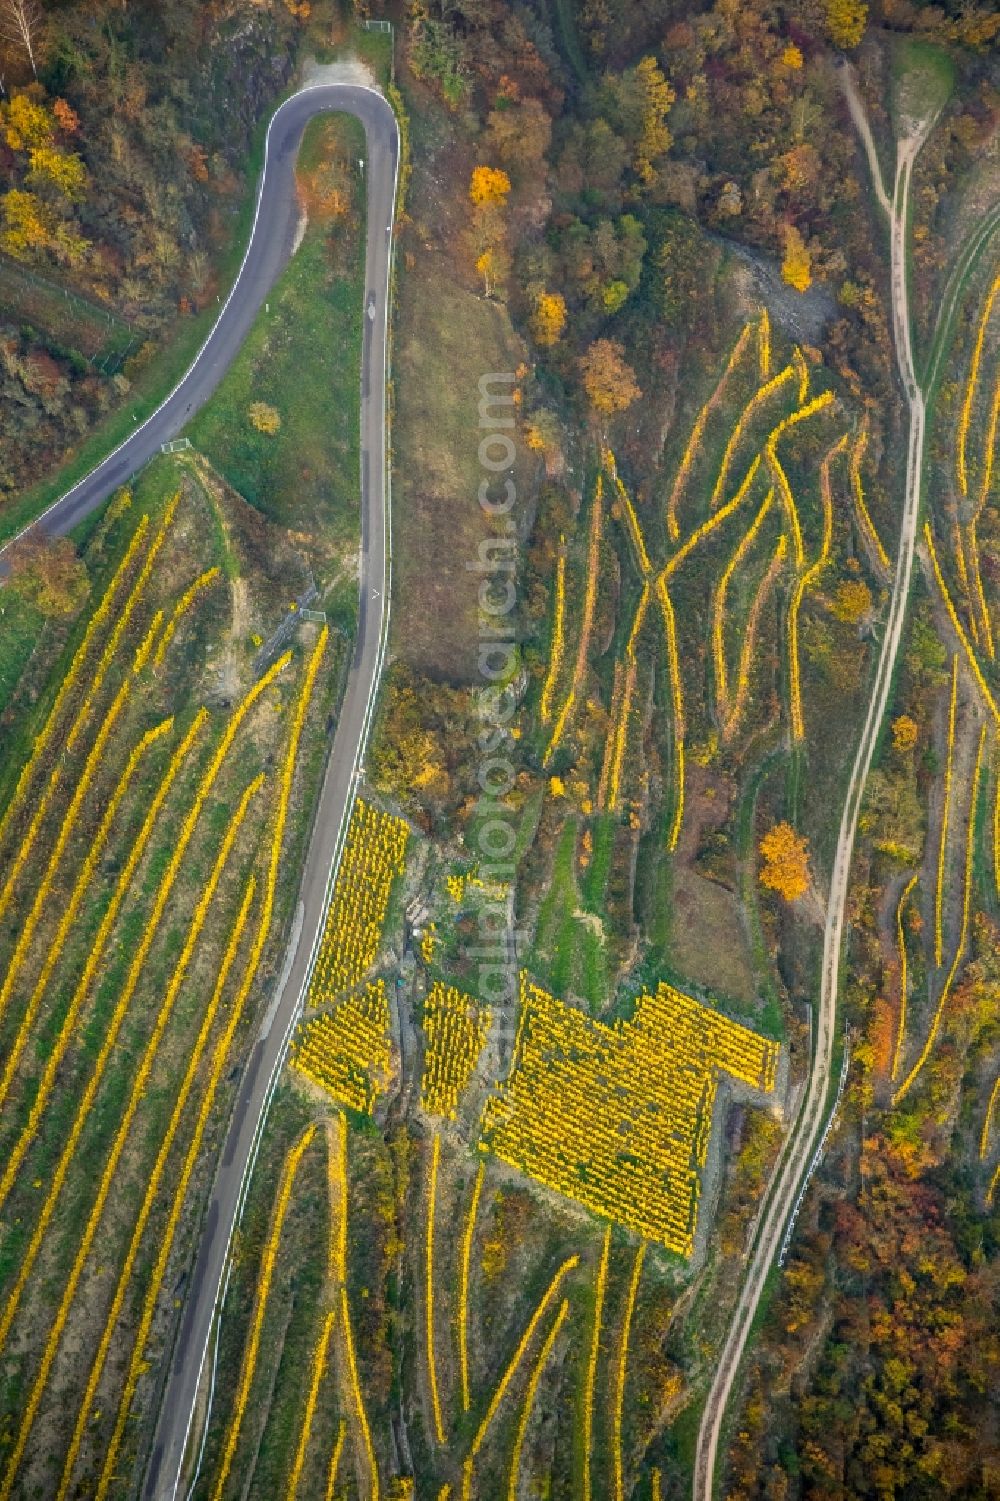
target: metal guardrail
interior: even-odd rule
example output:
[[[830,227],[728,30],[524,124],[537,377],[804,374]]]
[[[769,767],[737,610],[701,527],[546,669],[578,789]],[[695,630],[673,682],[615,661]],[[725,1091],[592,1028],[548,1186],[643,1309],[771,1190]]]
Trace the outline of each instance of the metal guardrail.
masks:
[[[172,454],[191,449],[192,445],[190,439],[186,438],[177,439],[161,444],[160,448],[161,454]]]
[[[391,34],[393,29],[392,21],[384,20],[378,20],[366,19],[361,22],[362,29],[371,32],[378,32],[384,34]]]

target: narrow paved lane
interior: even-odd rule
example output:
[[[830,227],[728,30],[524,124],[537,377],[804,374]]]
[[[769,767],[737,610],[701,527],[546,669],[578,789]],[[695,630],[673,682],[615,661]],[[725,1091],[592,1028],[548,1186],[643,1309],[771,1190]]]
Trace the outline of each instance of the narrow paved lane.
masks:
[[[295,927],[276,994],[271,999],[243,1073],[206,1215],[161,1401],[153,1449],[143,1485],[143,1497],[171,1498],[177,1493],[201,1377],[226,1270],[230,1245],[273,1091],[313,965],[370,728],[388,628],[390,504],[385,433],[389,281],[399,150],[398,127],[388,102],[374,90],[356,84],[320,83],[298,91],[280,106],[270,122],[251,238],[238,277],[208,338],[185,375],[159,408],[118,448],[46,511],[39,521],[50,534],[65,535],[176,436],[214,392],[241,347],[265,299],[293,252],[300,215],[293,169],[304,129],[313,116],[328,111],[350,112],[363,124],[366,140],[367,221],[362,358],[360,373],[361,537],[359,617],[355,650],[324,778],[301,883]]]
[[[153,1447],[142,1490],[144,1498],[174,1498],[181,1480],[202,1376],[223,1288],[232,1234],[241,1209],[268,1108],[314,962],[372,718],[388,623],[389,581],[389,501],[385,443],[388,297],[399,142],[395,118],[383,96],[360,87],[324,84],[299,92],[283,104],[272,119],[253,233],[244,266],[227,308],[201,355],[206,368],[196,365],[162,409],[167,425],[154,439],[157,445],[216,384],[236,352],[268,290],[290,256],[299,212],[295,196],[294,163],[305,125],[317,113],[333,110],[352,112],[364,125],[367,147],[367,227],[361,384],[361,553],[359,618],[355,650],[320,797],[303,875],[296,923],[277,992],[270,1001],[243,1075],[215,1179],[160,1406]]]
[[[870,129],[852,79],[845,65],[845,92],[868,157],[875,197],[890,213],[890,280],[894,341],[900,379],[909,409],[908,445],[900,535],[887,620],[868,707],[845,799],[832,872],[825,927],[815,1046],[808,1086],[773,1178],[743,1282],[704,1409],[698,1436],[693,1489],[695,1501],[712,1501],[717,1455],[724,1416],[767,1278],[777,1256],[801,1186],[824,1127],[836,1033],[837,999],[851,861],[862,797],[891,688],[893,673],[905,622],[917,537],[924,444],[925,404],[914,370],[906,279],[906,241],[909,193],[913,163],[934,121],[898,142],[894,190],[891,203],[885,190]]]

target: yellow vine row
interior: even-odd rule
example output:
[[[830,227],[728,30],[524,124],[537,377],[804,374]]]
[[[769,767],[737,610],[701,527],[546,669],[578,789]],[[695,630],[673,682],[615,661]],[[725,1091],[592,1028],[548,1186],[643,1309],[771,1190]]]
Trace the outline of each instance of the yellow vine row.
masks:
[[[770,320],[768,311],[765,306],[761,311],[758,327],[758,360],[759,377],[762,382],[769,378],[771,361],[771,339]]]
[[[328,1196],[330,1212],[330,1230],[328,1246],[328,1276],[331,1283],[339,1286],[346,1281],[346,1118],[341,1110],[334,1122],[328,1121],[326,1127]],[[327,1365],[330,1342],[336,1322],[335,1310],[331,1309],[326,1313],[311,1363],[311,1376],[300,1434],[286,1495],[286,1501],[294,1501],[303,1469],[323,1375]],[[340,1455],[336,1448],[328,1476],[328,1491],[332,1496]],[[338,1437],[341,1444],[345,1426],[342,1420]]]
[[[997,1187],[1000,1182],[1000,1163],[995,1170],[986,1194],[985,1200],[987,1208],[992,1207]]]
[[[277,1257],[279,1243],[299,1165],[316,1132],[316,1125],[309,1125],[289,1152],[284,1165],[270,1231],[264,1249],[254,1301],[246,1350],[243,1357],[233,1413],[229,1423],[220,1466],[211,1494],[214,1501],[222,1496],[236,1450],[256,1365],[264,1316]]]
[[[57,1501],[63,1501],[69,1492],[74,1469],[90,1418],[90,1413],[139,1252],[143,1235],[166,1168],[167,1160],[186,1110],[187,1104],[249,916],[256,881],[250,876],[237,918],[230,935],[212,994],[197,1038],[151,1173],[84,1393],[62,1474]],[[234,1006],[216,1053],[208,1084],[199,1111],[193,1140],[200,1146],[204,1124],[213,1101],[217,1080],[226,1059],[230,1040],[242,1008]],[[194,1160],[190,1150],[175,1192],[167,1228],[170,1233],[161,1242],[160,1255],[171,1244],[174,1213],[183,1205]],[[159,1290],[155,1268],[151,1286]]]
[[[983,476],[977,510],[977,516],[982,510],[988,497],[992,482],[994,459],[998,427],[1000,423],[1000,372],[998,372],[993,388],[984,449]]]
[[[347,1268],[347,1208],[348,1196],[347,1169],[347,1118],[342,1110],[337,1113],[337,1144],[329,1143],[328,1170],[331,1212],[335,1194],[338,1210],[335,1227],[331,1221],[331,1243],[329,1253],[332,1278],[339,1284],[346,1284]]]
[[[638,664],[635,645],[644,623],[650,595],[649,584],[646,580],[626,647],[626,662],[622,684],[622,694],[618,717],[610,742],[613,747],[608,784],[608,807],[613,811],[617,809],[625,747],[636,685]]]
[[[124,679],[102,723],[98,734],[88,755],[65,815],[28,915],[23,922],[0,989],[0,1018],[3,1015],[40,921],[47,911],[53,883],[62,871],[64,854],[75,829],[86,796],[96,773],[100,770],[108,741],[129,698],[130,682]]]
[[[64,753],[72,750],[89,716],[92,707],[133,613],[143,594],[156,557],[172,521],[177,498],[168,507],[163,521],[152,543],[141,568],[124,603],[99,660],[84,700],[70,726],[64,746]],[[0,918],[9,904],[15,882],[30,853],[43,817],[49,806],[59,781],[58,765],[52,772],[47,786],[39,801],[27,835],[20,848],[0,897]]]
[[[115,655],[133,614],[140,602],[152,573],[156,558],[162,547],[173,521],[180,497],[179,492],[168,503],[161,523],[152,542],[130,593],[117,619],[88,690],[88,694],[70,730],[65,748],[71,752],[101,688],[108,668]]]
[[[979,1154],[980,1160],[986,1159],[992,1122],[998,1099],[1000,1099],[1000,1075],[998,1075],[992,1089],[985,1116],[979,1142]]]
[[[591,1501],[592,1492],[591,1463],[593,1444],[593,1419],[594,1389],[599,1352],[611,1241],[611,1227],[609,1223],[605,1232],[596,1285],[594,1314],[584,1396],[583,1472],[583,1487],[584,1501]]]
[[[666,632],[673,710],[675,745],[675,806],[668,837],[668,848],[671,852],[676,848],[683,820],[685,788],[685,725],[682,684],[680,675],[675,613],[663,575],[657,581],[659,598]]]
[[[462,1240],[462,1249],[459,1298],[459,1345],[463,1411],[468,1413],[471,1403],[470,1394],[468,1348],[468,1300],[471,1254],[474,1231],[485,1175],[485,1163],[481,1160],[479,1164]]]
[[[823,534],[820,552],[814,563],[799,576],[789,609],[788,622],[788,653],[789,657],[791,714],[793,738],[798,741],[804,738],[805,730],[801,690],[801,671],[799,657],[798,623],[802,602],[806,591],[814,586],[828,562],[832,543],[833,509],[830,470],[833,461],[848,442],[846,433],[824,455],[820,468],[820,486],[823,511]]]
[[[53,970],[61,955],[68,935],[74,924],[98,863],[103,855],[111,827],[141,759],[150,746],[171,730],[174,721],[169,717],[147,732],[133,749],[106,806],[101,822],[92,840],[55,934],[47,948],[45,958],[23,1016],[17,1035],[5,1060],[0,1086],[0,1109],[5,1102],[40,1007],[45,997]]]
[[[216,565],[206,570],[195,579],[176,604],[166,629],[157,647],[153,660],[154,669],[160,666],[181,620],[188,611],[198,594],[221,576],[221,569]]]
[[[731,433],[722,457],[718,474],[710,499],[710,511],[716,511],[722,499],[734,454],[757,410],[765,401],[795,375],[795,365],[789,364],[775,376],[759,387],[745,407]]]
[[[346,1422],[342,1418],[338,1425],[337,1435],[331,1457],[327,1478],[325,1501],[334,1501],[336,1482],[346,1436]]]
[[[927,1039],[919,1056],[903,1083],[893,1096],[892,1105],[897,1106],[907,1093],[929,1057],[939,1031],[945,1007],[965,951],[969,925],[975,842],[974,836],[979,784],[986,730],[984,725],[980,735],[969,810],[964,876],[962,918],[954,959],[941,992]]]
[[[1000,287],[1000,274],[991,285],[978,326],[964,399],[959,418],[956,452],[956,471],[960,493],[966,498],[968,492],[968,484],[966,454],[967,440],[972,407],[978,382],[979,371],[985,334]]]
[[[902,891],[896,913],[896,931],[900,973],[900,1004],[890,1078],[894,1082],[898,1075],[902,1045],[904,1040],[907,1016],[908,994],[908,963],[903,922],[903,914],[904,908],[919,878],[919,872],[913,875]]]
[[[61,684],[42,730],[34,742],[32,753],[21,772],[12,797],[0,820],[0,841],[2,841],[13,815],[19,807],[36,768],[50,740],[64,703],[80,675],[95,635],[110,614],[115,597],[149,526],[149,516],[143,515],[119,564],[97,608],[90,619]]]
[[[759,625],[760,614],[765,600],[774,584],[781,569],[787,550],[787,538],[783,533],[778,542],[770,563],[756,591],[748,617],[738,668],[737,689],[730,715],[723,725],[723,738],[727,740],[734,736],[745,708],[749,690],[754,648]]]
[[[379,1474],[371,1433],[358,1377],[346,1282],[348,1202],[347,1161],[347,1120],[343,1111],[338,1111],[338,1138],[335,1151],[328,1157],[329,1186],[331,1199],[336,1191],[340,1212],[335,1237],[331,1241],[330,1253],[339,1285],[340,1301],[340,1323],[352,1402],[369,1473],[369,1501],[378,1501],[380,1489]],[[327,1501],[331,1501],[343,1443],[343,1424],[331,1462],[327,1486]]]
[[[42,1115],[53,1090],[60,1065],[76,1033],[76,1026],[89,989],[101,961],[110,935],[123,903],[131,891],[136,870],[147,847],[160,812],[191,746],[209,717],[207,711],[201,710],[172,756],[117,882],[110,904],[102,920],[41,1079],[25,1126],[5,1166],[0,1182],[0,1208],[4,1204],[27,1152],[36,1135]]]
[[[651,1501],[661,1501],[662,1494],[661,1489],[661,1472],[659,1468],[653,1468],[651,1472]]]
[[[943,956],[943,900],[949,819],[952,789],[957,695],[958,665],[958,653],[953,654],[947,738],[943,800],[935,893],[935,915],[934,956],[936,966],[941,967]]]
[[[614,485],[618,499],[623,511],[641,575],[646,578],[652,571],[652,564],[634,505],[618,473],[614,454],[608,449],[603,449],[602,454],[602,461]]]
[[[884,573],[888,575],[890,568],[890,561],[876,529],[865,499],[861,475],[861,464],[868,445],[869,435],[868,413],[866,413],[850,456],[850,477],[855,507],[863,532]]]
[[[953,629],[965,654],[980,693],[996,724],[1000,727],[1000,711],[986,682],[977,659],[959,619],[940,567],[929,523],[925,522],[924,535],[936,582]]]
[[[765,447],[767,462],[780,492],[792,529],[795,552],[796,567],[801,568],[804,562],[804,549],[799,514],[785,471],[777,456],[777,443],[791,428],[811,417],[831,404],[834,398],[832,392],[827,391],[802,405],[794,412],[782,419],[769,435]]]
[[[265,781],[262,773],[246,788],[228,826],[208,880],[198,900],[183,947],[160,1006],[156,1020],[115,1135],[93,1205],[44,1348],[43,1354],[0,1491],[0,1501],[7,1501],[45,1390],[89,1254],[93,1245],[124,1149],[148,1086],[154,1064],[184,978],[250,802]],[[67,1168],[79,1139],[77,1121],[83,1127],[79,1115],[65,1152]]]
[[[994,877],[996,893],[1000,896],[1000,753],[1000,727],[995,732],[994,777],[995,783],[993,814],[993,845]]]
[[[199,786],[193,803],[178,832],[168,865],[159,884],[152,911],[129,969],[125,983],[103,1038],[101,1049],[79,1106],[69,1141],[64,1149],[17,1281],[0,1320],[0,1349],[5,1343],[12,1320],[66,1176],[80,1136],[146,961],[202,809],[239,727],[256,700],[286,663],[291,654],[287,653],[251,689],[232,716]],[[0,1205],[13,1179],[9,1163],[0,1187]]]
[[[631,1274],[622,1329],[616,1375],[616,1382],[613,1415],[613,1455],[615,1486],[615,1501],[624,1501],[624,1484],[622,1442],[622,1427],[627,1361],[631,1327],[646,1248],[646,1241],[641,1241],[636,1253]]]
[[[597,794],[597,809],[604,812],[609,806],[608,797],[613,765],[617,752],[617,733],[608,733],[605,738],[602,765]],[[620,723],[625,681],[625,675],[622,662],[618,659],[614,665],[614,669],[611,702],[609,713],[609,726],[617,727]]]
[[[428,1370],[436,1439],[442,1445],[446,1442],[439,1395],[434,1338],[434,1306],[433,1255],[437,1182],[440,1154],[440,1132],[434,1131],[427,1207],[425,1270],[425,1322]]]
[[[973,640],[980,646],[979,623],[973,603],[964,545],[964,533],[957,519],[953,526],[953,536],[956,566],[960,585],[964,596]]]
[[[537,1389],[569,1310],[568,1300],[564,1298],[552,1327],[547,1335],[531,1373],[517,1428],[512,1456],[508,1487],[508,1501],[517,1501],[519,1476],[524,1442],[537,1395]]]
[[[241,1015],[255,979],[271,925],[279,864],[299,743],[320,663],[328,640],[328,627],[324,627],[308,660],[286,749],[273,828],[261,913],[239,989],[231,1004],[226,1030],[216,1049],[212,1068],[166,1228],[161,1236],[157,1259],[149,1285],[114,1430],[108,1446],[95,1501],[104,1501],[115,1475],[115,1468],[134,1394],[144,1368],[143,1355],[189,1183],[198,1156],[214,1098]],[[240,935],[234,929],[217,984],[220,995],[236,955]],[[248,910],[255,884],[251,877],[243,904]]]
[[[579,1256],[574,1254],[565,1260],[558,1269],[530,1320],[504,1372],[474,1437],[469,1453],[463,1466],[462,1501],[471,1501],[474,1461],[480,1450],[508,1388],[517,1372],[538,1327],[555,1298],[566,1275],[579,1264]]]
[[[578,696],[585,672],[596,599],[600,544],[602,533],[603,507],[603,478],[598,474],[592,511],[588,549],[586,585],[579,643],[570,687],[557,717],[549,744],[543,756],[543,766],[548,764],[562,737]]]
[[[565,547],[565,537],[561,536],[556,572],[552,651],[549,665],[540,700],[540,717],[543,725],[548,725],[552,715],[552,698],[562,666],[564,655],[565,591],[566,558]]]
[[[321,1382],[325,1371],[330,1341],[335,1321],[335,1313],[329,1310],[325,1315],[320,1336],[312,1357],[310,1382],[302,1425],[286,1492],[286,1501],[294,1501],[304,1465]]]
[[[341,1322],[352,1397],[370,1478],[369,1493],[370,1501],[379,1501],[379,1473],[369,1424],[359,1383],[346,1286],[342,1286],[340,1294],[341,1302]]]
[[[761,462],[760,453],[754,456],[733,498],[703,522],[693,531],[664,567],[660,577],[669,578],[699,543],[719,526],[740,507],[746,498],[757,475]]]
[[[720,578],[714,593],[712,638],[716,681],[716,692],[720,715],[726,717],[729,711],[728,677],[725,650],[725,619],[727,594],[732,575],[752,546],[773,503],[774,491],[770,488],[754,520],[736,546]]]
[[[995,648],[991,615],[983,586],[981,564],[977,533],[978,515],[972,518],[968,528],[968,539],[973,585],[972,593],[974,605],[971,615],[972,624],[975,628],[977,608],[980,618],[983,642],[991,660],[995,660]],[[974,635],[978,635],[974,628]]]
[[[751,334],[753,324],[748,322],[741,331],[718,383],[701,409],[694,423],[668,500],[667,513],[668,534],[671,540],[676,542],[679,538],[677,511],[681,492],[686,482],[696,454],[702,443],[709,416],[720,400],[732,372],[739,360]],[[766,333],[762,333],[766,312],[760,320],[758,336],[758,356],[764,379],[767,373],[765,363],[769,364],[770,353],[769,324]]]

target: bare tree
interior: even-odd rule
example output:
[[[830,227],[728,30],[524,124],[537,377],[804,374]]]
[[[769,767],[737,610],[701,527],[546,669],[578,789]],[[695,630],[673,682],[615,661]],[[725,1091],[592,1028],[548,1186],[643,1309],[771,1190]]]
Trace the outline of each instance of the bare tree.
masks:
[[[0,0],[0,38],[10,46],[23,51],[31,66],[34,77],[38,77],[37,61],[44,18],[37,0]]]

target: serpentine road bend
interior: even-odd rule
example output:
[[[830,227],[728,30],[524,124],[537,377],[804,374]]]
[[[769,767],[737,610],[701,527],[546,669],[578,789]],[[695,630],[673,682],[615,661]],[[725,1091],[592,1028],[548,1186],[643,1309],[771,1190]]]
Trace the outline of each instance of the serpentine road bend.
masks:
[[[158,409],[122,445],[46,511],[40,521],[46,531],[63,536],[173,439],[215,390],[242,345],[268,293],[293,253],[300,216],[293,168],[305,126],[317,113],[348,112],[360,120],[366,135],[367,223],[362,358],[360,375],[361,497],[360,605],[355,650],[320,795],[302,877],[295,926],[277,991],[271,998],[240,1081],[202,1232],[160,1405],[154,1444],[141,1491],[144,1498],[172,1498],[177,1494],[230,1246],[269,1104],[313,966],[371,722],[388,627],[390,499],[386,459],[386,401],[388,302],[400,137],[394,114],[381,94],[360,84],[316,83],[287,98],[270,120],[251,238],[238,276],[209,336],[186,374]]]
[[[696,1450],[693,1492],[695,1501],[713,1501],[716,1461],[724,1415],[765,1284],[824,1125],[834,1051],[840,959],[853,844],[864,789],[888,699],[905,620],[916,545],[924,445],[925,401],[914,371],[906,280],[906,232],[912,165],[934,122],[930,120],[898,140],[894,189],[891,200],[885,190],[872,136],[848,66],[843,64],[841,76],[851,112],[866,150],[876,198],[889,211],[892,321],[897,364],[909,411],[908,445],[901,527],[890,603],[869,704],[847,790],[833,864],[824,933],[820,993],[814,1055],[806,1092],[773,1176],[746,1271],[702,1415]]]

